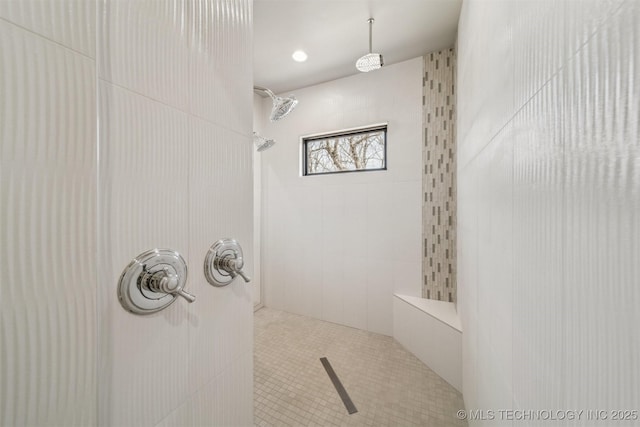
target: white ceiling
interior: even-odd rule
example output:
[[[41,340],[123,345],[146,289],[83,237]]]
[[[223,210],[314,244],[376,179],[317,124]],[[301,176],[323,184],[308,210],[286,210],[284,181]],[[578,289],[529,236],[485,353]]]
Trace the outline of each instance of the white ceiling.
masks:
[[[254,0],[254,84],[270,88],[276,93],[281,93],[358,73],[355,67],[355,60],[368,52],[368,18],[373,16],[373,52],[382,54],[386,66],[454,45],[462,0]],[[303,49],[308,55],[308,61],[298,64],[290,56],[297,49]]]

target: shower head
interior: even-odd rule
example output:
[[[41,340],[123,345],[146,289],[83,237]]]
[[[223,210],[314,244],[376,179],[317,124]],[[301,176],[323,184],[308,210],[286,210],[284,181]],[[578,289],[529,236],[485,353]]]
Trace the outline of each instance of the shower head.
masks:
[[[363,72],[367,72],[381,68],[384,64],[382,55],[378,53],[372,53],[372,26],[375,19],[371,18],[367,21],[369,24],[369,53],[359,58],[356,62],[356,67],[359,71]]]
[[[381,68],[384,64],[382,55],[377,53],[370,53],[365,55],[358,59],[356,63],[356,67],[359,71],[363,72],[367,72]]]
[[[273,102],[273,107],[271,112],[270,119],[273,122],[277,121],[281,119],[290,113],[294,109],[298,102],[295,96],[291,95],[287,98],[283,98],[275,95],[272,91],[266,88],[258,86],[254,86],[254,90],[262,91],[271,97]]]
[[[275,140],[271,139],[268,139],[261,136],[255,132],[253,132],[253,141],[257,148],[257,151],[260,152],[265,150],[269,148],[275,144]]]
[[[275,121],[279,120],[287,115],[294,109],[298,102],[298,100],[291,94],[290,97],[286,98],[277,97],[273,98],[273,106],[270,118],[271,121]]]

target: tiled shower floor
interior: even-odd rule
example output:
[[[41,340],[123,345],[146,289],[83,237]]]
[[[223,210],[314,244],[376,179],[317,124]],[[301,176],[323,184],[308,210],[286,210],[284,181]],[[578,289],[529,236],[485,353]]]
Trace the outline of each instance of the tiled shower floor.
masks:
[[[427,426],[466,426],[466,422],[456,419],[456,411],[463,408],[462,395],[390,337],[263,307],[255,313],[254,400],[255,425],[260,426]],[[328,359],[358,411],[350,416],[320,361],[321,356]]]

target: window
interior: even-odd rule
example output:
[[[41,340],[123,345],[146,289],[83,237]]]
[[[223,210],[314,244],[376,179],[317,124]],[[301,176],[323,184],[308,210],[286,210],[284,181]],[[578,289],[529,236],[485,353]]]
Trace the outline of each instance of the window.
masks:
[[[380,170],[386,170],[386,144],[387,124],[332,133],[303,137],[303,175],[311,175],[348,172]]]

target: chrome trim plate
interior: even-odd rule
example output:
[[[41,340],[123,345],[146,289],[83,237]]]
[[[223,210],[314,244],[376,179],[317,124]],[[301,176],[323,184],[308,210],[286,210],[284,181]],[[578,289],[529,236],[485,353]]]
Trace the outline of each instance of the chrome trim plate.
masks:
[[[118,284],[118,298],[124,309],[132,313],[143,315],[155,313],[167,307],[175,301],[180,295],[192,303],[196,298],[184,291],[187,278],[187,266],[185,261],[179,253],[170,249],[153,249],[143,253],[131,261],[121,274]],[[160,291],[157,285],[160,276],[166,277],[165,282],[171,282],[171,293]]]
[[[252,279],[245,275],[242,269],[244,265],[243,254],[240,244],[234,239],[228,238],[224,238],[214,243],[210,248],[206,255],[204,263],[204,273],[207,280],[212,286],[221,287],[230,284],[237,276],[241,276],[246,283]]]

